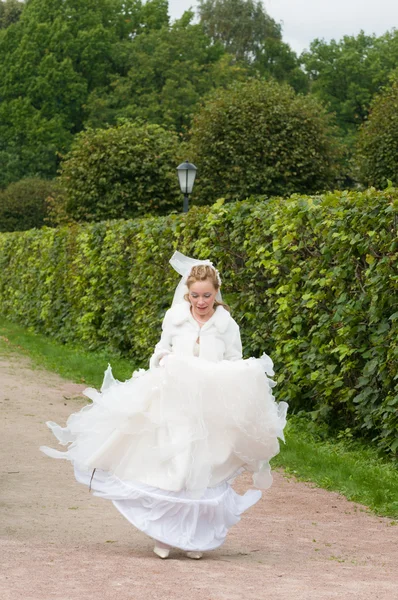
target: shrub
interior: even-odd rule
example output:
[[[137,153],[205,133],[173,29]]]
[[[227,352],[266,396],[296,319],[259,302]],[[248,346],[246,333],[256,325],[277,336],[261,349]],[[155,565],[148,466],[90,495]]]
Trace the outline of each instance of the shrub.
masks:
[[[388,179],[398,185],[398,76],[398,71],[388,87],[384,88],[382,92],[376,96],[371,106],[370,116],[360,129],[357,153],[357,161],[362,182],[366,185],[371,185],[381,189],[387,185]]]
[[[57,186],[55,182],[36,178],[26,178],[15,183],[10,184],[6,189],[0,192],[0,231],[18,231],[27,230],[33,228],[39,228],[48,223],[48,211],[46,201],[47,197],[54,195]]]
[[[163,214],[180,207],[181,199],[176,172],[178,140],[176,135],[157,125],[139,125],[128,121],[117,126],[106,129],[94,130],[90,129],[78,135],[74,146],[62,164],[60,182],[65,192],[64,198],[60,198],[62,211],[58,208],[58,213],[64,212],[68,220],[85,221],[99,221],[112,218],[128,218],[135,217],[148,213]]]
[[[398,322],[396,266],[398,259],[397,217],[398,209],[398,190],[390,189],[383,192],[340,192],[311,197],[296,195],[286,200],[275,198],[267,202],[255,199],[228,204],[218,203],[211,207],[195,207],[186,215],[174,215],[127,221],[113,221],[0,235],[0,304],[3,315],[64,341],[79,341],[91,348],[106,347],[130,356],[133,363],[145,366],[159,336],[161,319],[171,302],[178,276],[167,263],[175,247],[190,255],[212,259],[222,273],[224,297],[241,327],[245,356],[260,355],[264,350],[274,358],[279,386],[277,390],[278,399],[288,401],[293,412],[308,411],[316,421],[375,440],[382,450],[396,453],[398,449]]]
[[[252,194],[289,195],[294,192],[312,193],[327,189],[334,183],[337,172],[336,162],[339,155],[337,143],[333,136],[334,130],[329,121],[329,116],[314,97],[297,95],[287,84],[279,84],[274,81],[251,80],[244,83],[239,83],[226,90],[216,90],[194,118],[189,144],[190,156],[198,168],[198,202],[210,203],[221,197],[231,200],[242,199]]]

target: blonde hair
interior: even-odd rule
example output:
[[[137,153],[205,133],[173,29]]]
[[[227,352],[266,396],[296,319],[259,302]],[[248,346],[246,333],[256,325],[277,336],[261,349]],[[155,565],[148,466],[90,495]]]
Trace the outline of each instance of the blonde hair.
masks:
[[[188,290],[192,284],[199,281],[204,281],[209,280],[212,284],[218,293],[220,288],[220,284],[215,269],[209,265],[195,265],[191,270],[186,283]],[[221,305],[230,312],[229,306],[223,302],[215,300],[214,305],[216,307]],[[185,293],[184,299],[189,301],[189,295]]]

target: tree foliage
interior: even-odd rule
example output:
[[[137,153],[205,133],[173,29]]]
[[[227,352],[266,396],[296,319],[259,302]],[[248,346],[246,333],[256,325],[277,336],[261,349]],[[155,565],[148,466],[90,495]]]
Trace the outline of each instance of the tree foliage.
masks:
[[[227,51],[234,56],[236,60],[250,60],[259,53],[265,40],[269,38],[281,39],[281,28],[266,12],[261,2],[254,0],[199,0],[198,10],[200,21],[207,35],[215,42],[221,43]]]
[[[0,231],[4,232],[15,231],[21,231],[33,228],[38,228],[49,224],[49,218],[46,200],[48,197],[54,195],[57,185],[55,182],[36,178],[27,178],[15,183],[10,184],[7,189],[0,191]]]
[[[0,30],[8,27],[12,24],[17,22],[20,18],[24,7],[24,2],[17,0],[0,0]]]
[[[0,173],[0,189],[5,187],[11,182],[17,181],[28,176],[39,176],[51,179],[56,173],[59,160],[57,156],[58,152],[69,147],[73,137],[64,125],[62,115],[56,115],[47,118],[42,115],[40,110],[34,107],[28,97],[20,97],[0,103],[0,162],[1,166]]]
[[[128,49],[128,63],[130,67],[126,75],[114,77],[106,88],[96,89],[91,95],[87,104],[88,124],[95,127],[104,126],[105,123],[115,123],[118,118],[142,119],[181,131],[190,124],[192,114],[196,111],[202,97],[215,87],[220,87],[245,74],[244,69],[231,65],[230,57],[225,55],[221,45],[213,45],[199,24],[192,24],[193,12],[186,12],[183,17],[171,26],[167,25],[137,37]]]
[[[333,40],[329,42],[322,40],[316,39],[311,43],[309,51],[303,53],[301,58],[311,81],[311,91],[327,105],[330,110],[336,113],[337,121],[345,134],[354,132],[367,116],[372,98],[388,80],[389,75],[396,67],[398,63],[398,30],[393,30],[381,36],[367,35],[362,31],[358,36],[345,36],[339,41]]]
[[[180,207],[181,201],[176,172],[178,149],[178,141],[176,135],[156,125],[142,125],[126,122],[112,128],[96,130],[90,129],[78,135],[70,152],[63,162],[59,181],[64,193],[56,198],[53,207],[53,214],[58,215],[58,219],[82,221],[99,221],[107,219],[136,217],[146,213],[163,214]]]
[[[297,91],[308,91],[308,79],[301,69],[297,56],[286,43],[282,42],[282,31],[281,26],[267,14],[262,3],[255,0],[200,0],[198,7],[200,22],[205,32],[213,42],[221,44],[227,53],[233,56],[235,61],[249,66],[251,71],[266,77],[272,76],[280,81],[287,81]]]
[[[366,185],[370,185],[380,188],[384,188],[389,180],[398,185],[398,71],[392,76],[390,85],[385,87],[373,100],[369,118],[365,121],[360,130],[356,158],[359,168],[361,181]]]
[[[211,207],[194,207],[188,214],[76,225],[62,228],[0,235],[0,304],[3,315],[64,341],[77,341],[91,348],[106,347],[132,357],[133,363],[145,366],[159,335],[161,320],[170,304],[178,278],[167,262],[176,248],[191,256],[212,259],[222,273],[224,297],[241,327],[245,356],[259,356],[264,350],[273,357],[277,376],[277,398],[288,401],[292,413],[303,409],[315,420],[375,441],[381,450],[395,454],[398,450],[398,327],[396,266],[398,259],[398,241],[394,218],[398,213],[398,189],[385,191],[341,192],[312,197],[296,195],[288,199],[275,198],[268,202],[255,199],[228,204],[217,203]]]
[[[281,85],[273,81],[252,80],[245,83],[237,84],[226,90],[217,90],[207,101],[194,119],[189,144],[190,155],[198,168],[198,182],[195,189],[200,189],[200,202],[214,202],[216,198],[223,197],[229,200],[242,199],[252,194],[287,195],[294,192],[315,191],[323,190],[332,184],[337,173],[336,160],[338,153],[329,119],[321,105],[314,98],[298,95],[286,84]]]
[[[75,134],[82,129],[85,116],[84,109],[89,93],[97,87],[107,85],[111,74],[122,70],[125,66],[125,48],[138,33],[160,27],[167,19],[167,2],[163,0],[150,0],[144,5],[138,0],[30,0],[26,5],[21,19],[4,30],[0,40],[0,159],[3,167],[0,173],[0,188],[27,175],[55,176],[59,160],[56,154],[67,151]]]
[[[2,25],[0,41],[0,189],[26,176],[55,178],[62,157],[70,148],[75,135],[87,127],[98,128],[116,124],[119,119],[141,119],[183,132],[188,128],[203,98],[211,91],[252,75],[289,81],[296,89],[305,90],[306,80],[295,55],[281,39],[281,27],[267,15],[260,3],[253,0],[219,0],[202,5],[202,23],[193,23],[193,12],[188,11],[175,23],[169,24],[167,0],[32,0],[25,4],[12,0],[0,1],[0,18]],[[226,16],[233,19],[229,24],[224,21]]]
[[[15,0],[0,0],[0,190],[12,182],[27,177],[55,178],[63,155],[69,151],[75,135],[86,127],[99,128],[114,125],[121,119],[148,121],[176,131],[183,137],[191,126],[193,117],[208,94],[251,78],[286,82],[298,92],[305,93],[309,90],[335,114],[341,136],[348,147],[345,171],[353,178],[349,161],[357,134],[357,129],[367,117],[372,98],[388,81],[389,72],[398,65],[398,32],[394,30],[379,37],[362,34],[327,43],[316,39],[300,59],[282,39],[282,27],[267,12],[259,0],[200,0],[198,10],[199,22],[194,23],[192,11],[188,11],[175,23],[169,23],[167,0],[30,0],[25,3]]]
[[[302,69],[300,60],[288,44],[278,39],[270,37],[265,39],[261,48],[250,65],[252,73],[256,74],[266,79],[271,76],[280,82],[287,82],[297,92],[307,93],[309,90],[309,79]]]

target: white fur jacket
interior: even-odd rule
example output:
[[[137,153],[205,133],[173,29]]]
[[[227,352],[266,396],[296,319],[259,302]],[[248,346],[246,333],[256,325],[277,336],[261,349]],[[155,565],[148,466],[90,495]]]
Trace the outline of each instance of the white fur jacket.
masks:
[[[163,321],[161,338],[150,360],[150,369],[159,366],[159,361],[166,355],[170,353],[186,356],[195,356],[195,342],[199,341],[199,357],[210,361],[217,362],[223,360],[238,360],[242,358],[242,348],[239,327],[230,314],[223,306],[217,306],[214,314],[201,328],[192,316],[189,302],[184,302],[169,309],[166,313]]]

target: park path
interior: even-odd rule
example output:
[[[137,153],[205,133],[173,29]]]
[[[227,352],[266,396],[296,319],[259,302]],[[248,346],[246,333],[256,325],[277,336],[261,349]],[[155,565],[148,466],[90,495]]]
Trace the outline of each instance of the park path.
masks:
[[[398,527],[389,519],[376,517],[337,494],[318,489],[276,473],[274,485],[231,531],[226,543],[219,549],[209,553],[200,561],[192,561],[176,550],[170,559],[163,561],[153,554],[151,541],[127,522],[110,503],[89,494],[87,488],[76,483],[69,462],[49,459],[37,449],[43,444],[54,446],[54,439],[44,423],[48,419],[63,424],[70,413],[79,409],[85,403],[80,395],[83,386],[66,381],[52,373],[32,368],[27,359],[16,356],[0,357],[0,465],[0,600],[185,600],[349,600],[390,600],[398,597],[397,548]],[[235,489],[243,491],[246,475],[236,481]]]

